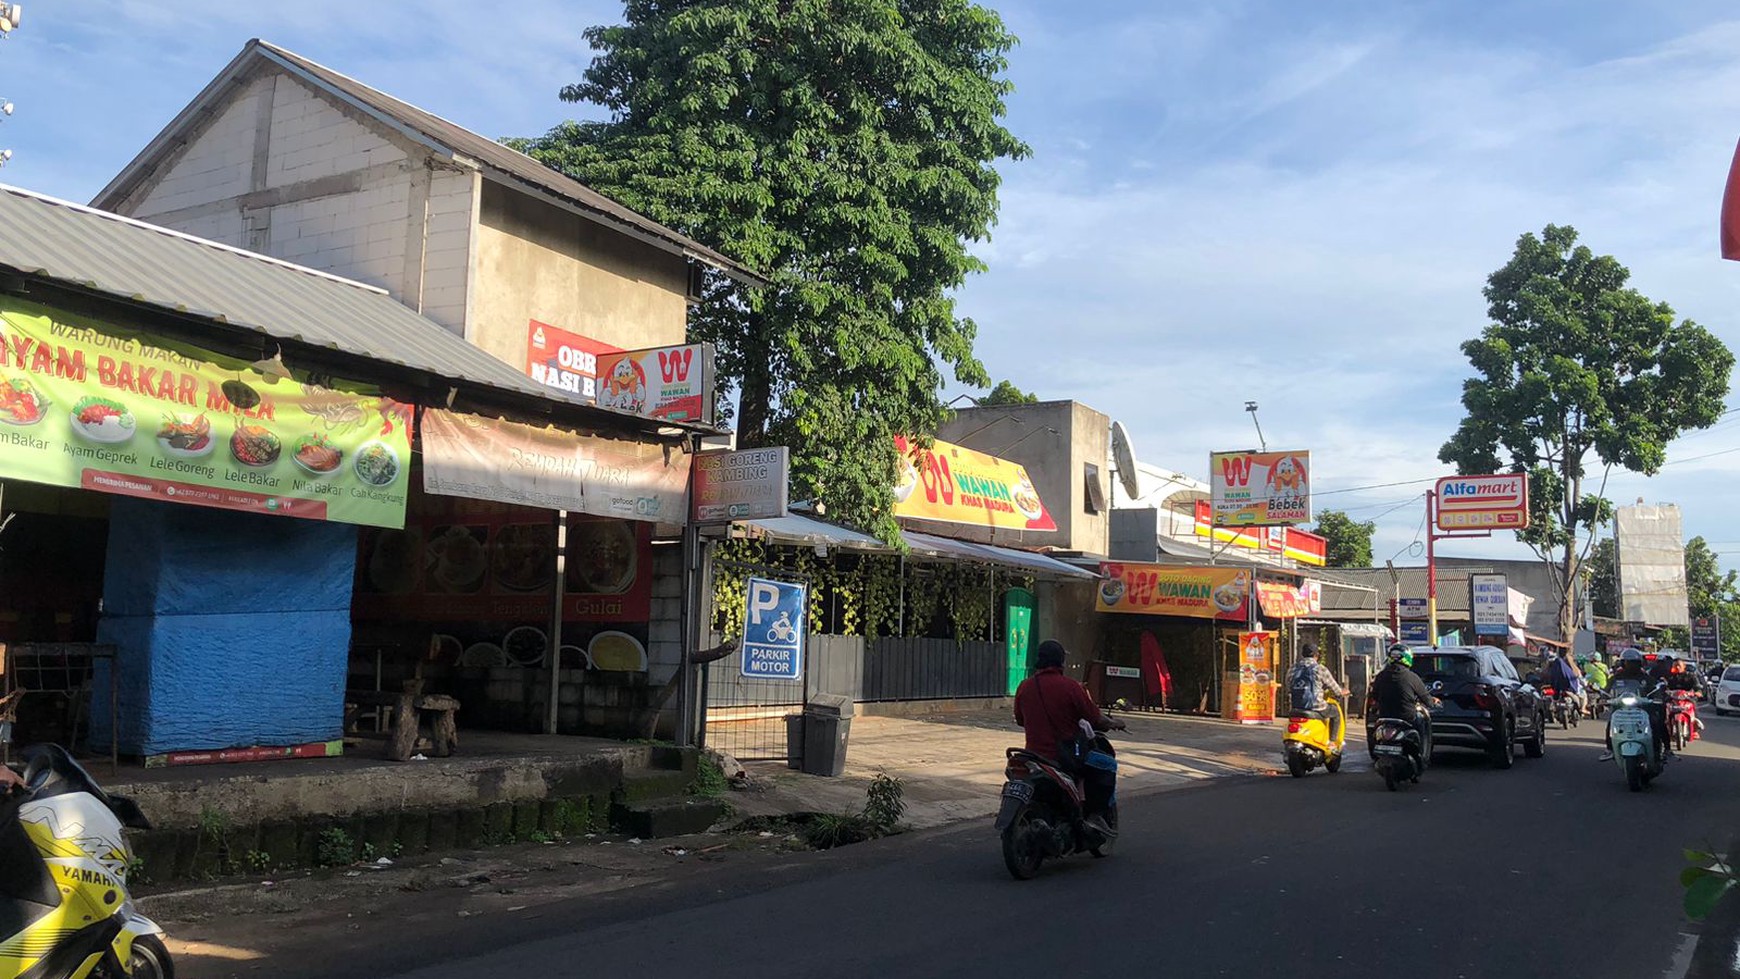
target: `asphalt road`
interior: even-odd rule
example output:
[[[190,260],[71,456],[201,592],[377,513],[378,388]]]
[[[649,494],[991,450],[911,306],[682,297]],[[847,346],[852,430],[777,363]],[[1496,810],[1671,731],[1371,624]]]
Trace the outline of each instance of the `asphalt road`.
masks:
[[[1049,866],[1037,881],[1008,879],[988,824],[911,835],[821,855],[801,878],[759,883],[749,878],[611,923],[572,919],[557,936],[519,941],[504,933],[500,948],[398,974],[414,979],[490,976],[703,975],[707,977],[1113,975],[1243,976],[1276,975],[1429,979],[1552,974],[1631,979],[1673,975],[1687,942],[1677,879],[1684,847],[1725,847],[1740,826],[1740,719],[1707,717],[1710,737],[1690,747],[1646,793],[1628,793],[1617,765],[1597,762],[1598,724],[1552,735],[1545,758],[1496,772],[1475,755],[1449,754],[1417,785],[1392,794],[1362,764],[1335,775],[1228,779],[1199,788],[1123,799],[1124,836],[1109,859],[1074,858]]]

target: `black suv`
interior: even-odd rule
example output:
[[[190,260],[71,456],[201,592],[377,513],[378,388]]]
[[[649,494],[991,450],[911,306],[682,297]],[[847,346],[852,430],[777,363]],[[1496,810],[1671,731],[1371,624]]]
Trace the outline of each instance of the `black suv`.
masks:
[[[1514,761],[1514,746],[1520,744],[1529,758],[1540,758],[1544,753],[1548,707],[1534,687],[1524,683],[1503,651],[1490,646],[1414,648],[1413,669],[1442,704],[1432,710],[1433,748],[1454,747],[1486,751],[1497,768],[1510,768]],[[1377,716],[1375,702],[1370,699],[1366,717],[1368,743],[1373,743]]]

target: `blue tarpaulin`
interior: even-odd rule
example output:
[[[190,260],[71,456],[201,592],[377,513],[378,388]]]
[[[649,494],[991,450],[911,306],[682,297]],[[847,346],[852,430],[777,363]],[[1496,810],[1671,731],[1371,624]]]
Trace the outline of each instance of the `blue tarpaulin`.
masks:
[[[355,564],[354,526],[121,498],[112,505],[99,641],[117,646],[120,742],[126,753],[152,755],[174,751],[305,743],[339,738],[350,632],[350,603]],[[109,738],[107,712],[93,711],[93,739],[101,744]],[[101,664],[95,689],[108,689],[107,664]]]

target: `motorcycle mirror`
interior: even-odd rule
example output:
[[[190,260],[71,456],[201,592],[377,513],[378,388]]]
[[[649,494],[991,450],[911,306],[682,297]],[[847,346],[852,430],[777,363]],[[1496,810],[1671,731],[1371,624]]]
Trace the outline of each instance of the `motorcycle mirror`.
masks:
[[[152,826],[140,807],[132,799],[122,796],[110,794],[108,798],[111,810],[126,828],[145,830],[150,830]]]

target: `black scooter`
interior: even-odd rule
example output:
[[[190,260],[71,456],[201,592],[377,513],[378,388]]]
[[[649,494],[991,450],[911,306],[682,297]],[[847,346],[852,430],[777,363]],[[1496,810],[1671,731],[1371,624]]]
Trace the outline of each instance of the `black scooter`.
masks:
[[[1388,790],[1396,791],[1402,782],[1417,783],[1426,768],[1423,743],[1418,729],[1408,721],[1395,718],[1378,718],[1373,734],[1372,756],[1375,770],[1383,779]]]

